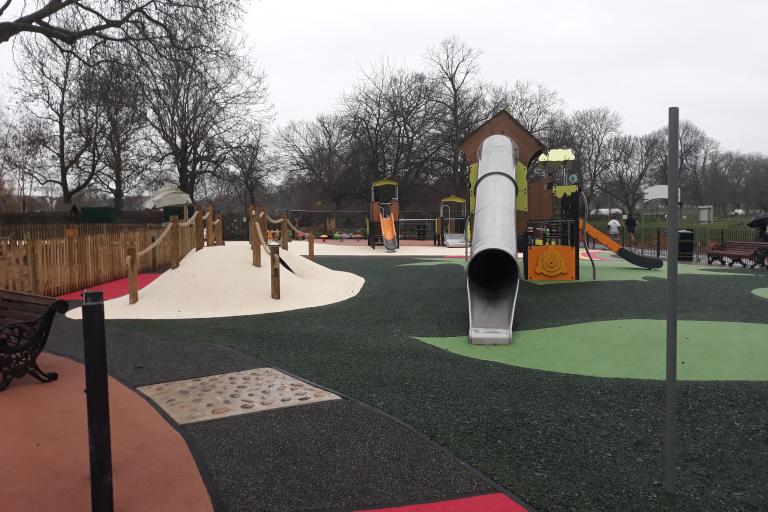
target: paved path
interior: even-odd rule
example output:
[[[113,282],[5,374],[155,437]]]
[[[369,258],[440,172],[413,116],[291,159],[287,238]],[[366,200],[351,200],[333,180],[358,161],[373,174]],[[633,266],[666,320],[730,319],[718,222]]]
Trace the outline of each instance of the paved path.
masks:
[[[89,467],[87,419],[84,392],[84,370],[82,365],[69,359],[43,353],[38,361],[45,370],[58,372],[59,380],[44,385],[28,376],[14,381],[8,389],[0,394],[0,410],[2,414],[0,480],[0,511],[90,511]],[[115,510],[126,512],[160,511],[167,512],[208,512],[213,510],[209,496],[194,460],[182,436],[148,403],[130,389],[113,379],[109,381]]]

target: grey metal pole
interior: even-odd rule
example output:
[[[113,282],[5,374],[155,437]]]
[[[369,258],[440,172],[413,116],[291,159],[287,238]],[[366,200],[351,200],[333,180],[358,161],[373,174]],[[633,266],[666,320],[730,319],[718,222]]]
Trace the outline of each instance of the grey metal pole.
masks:
[[[669,107],[668,142],[668,219],[667,252],[668,256],[667,267],[667,310],[666,355],[665,408],[664,465],[664,488],[667,493],[674,494],[676,487],[676,474],[678,435],[677,428],[677,330],[678,246],[678,203],[679,199],[678,186],[679,158],[679,108]]]
[[[91,503],[93,512],[113,512],[113,495],[111,441],[109,410],[107,362],[106,348],[103,297],[100,291],[88,292],[84,293],[84,301],[82,307],[82,321],[84,344],[85,376],[91,481]]]

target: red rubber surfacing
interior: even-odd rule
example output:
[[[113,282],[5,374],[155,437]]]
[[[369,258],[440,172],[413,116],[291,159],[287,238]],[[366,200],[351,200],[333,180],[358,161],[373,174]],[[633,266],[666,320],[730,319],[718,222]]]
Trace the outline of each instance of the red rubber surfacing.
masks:
[[[365,512],[527,512],[526,508],[517,503],[506,495],[499,493],[494,493],[477,496],[421,504],[400,506],[388,508],[369,509]]]
[[[128,280],[125,278],[93,286],[86,289],[89,291],[102,291],[104,300],[110,300],[128,294]],[[142,289],[161,275],[153,273],[137,274],[138,289]],[[84,290],[73,292],[57,297],[59,299],[71,301],[77,301],[82,300],[82,293]]]

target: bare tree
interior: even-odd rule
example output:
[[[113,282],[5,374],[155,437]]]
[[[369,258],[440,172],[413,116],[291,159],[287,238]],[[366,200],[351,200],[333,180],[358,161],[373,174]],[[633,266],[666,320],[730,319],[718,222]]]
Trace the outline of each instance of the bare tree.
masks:
[[[202,20],[206,23],[216,20],[215,12],[221,10],[231,10],[239,4],[231,0],[39,0],[35,1],[21,0],[3,0],[0,4],[0,45],[17,35],[27,33],[39,34],[52,41],[71,44],[88,37],[104,40],[133,42],[138,41],[170,36],[165,20],[170,17]],[[62,22],[63,19],[75,19],[79,22],[74,25]]]
[[[148,121],[157,136],[156,148],[159,160],[169,164],[177,185],[194,199],[195,189],[205,176],[209,176],[221,171],[227,160],[227,150],[238,133],[237,128],[244,122],[270,118],[271,111],[265,74],[253,66],[248,58],[238,54],[238,44],[226,34],[203,34],[199,32],[186,33],[182,46],[169,45],[153,56],[143,55],[143,68],[145,73],[144,98],[148,111]],[[208,30],[199,26],[200,31]]]
[[[606,107],[594,107],[576,111],[572,114],[569,125],[572,139],[571,147],[575,150],[577,159],[574,167],[579,177],[588,202],[592,203],[603,182],[605,173],[609,166],[609,154],[608,147],[610,139],[619,133],[621,126],[621,116]]]
[[[272,171],[266,160],[267,143],[265,129],[263,125],[257,123],[246,126],[243,132],[229,152],[230,156],[230,165],[225,178],[236,187],[235,193],[242,193],[245,197],[246,207],[256,202],[258,193],[266,189],[268,179]]]
[[[439,148],[437,107],[434,101],[434,83],[423,74],[402,69],[395,69],[386,61],[364,73],[352,93],[344,96],[345,116],[348,120],[350,136],[363,164],[361,182],[368,182],[381,177],[398,179],[404,192],[412,186],[421,184],[433,177],[435,156]]]
[[[542,135],[552,121],[555,115],[564,115],[560,110],[563,102],[559,97],[557,92],[543,84],[517,80],[512,85],[506,84],[498,86],[488,86],[492,111],[506,109],[531,133],[536,136]]]
[[[656,134],[649,134],[644,136],[620,135],[611,139],[607,146],[607,169],[602,178],[601,190],[617,200],[625,209],[628,215],[634,215],[637,206],[643,198],[643,190],[652,177],[660,153],[664,151],[664,141]]]
[[[282,154],[286,168],[288,185],[301,184],[312,186],[316,191],[333,202],[337,210],[341,209],[345,199],[354,197],[361,186],[360,174],[356,172],[359,167],[348,130],[346,118],[338,115],[320,115],[314,121],[290,122],[279,132],[279,148]]]
[[[126,193],[136,188],[146,176],[149,156],[145,138],[146,132],[146,116],[142,103],[142,86],[138,78],[141,74],[140,68],[129,52],[114,46],[103,53],[99,66],[86,70],[81,81],[99,107],[104,127],[104,135],[99,153],[103,166],[94,178],[98,186],[112,195],[115,209],[121,211]]]
[[[62,49],[45,40],[24,37],[20,46],[21,57],[19,62],[21,83],[18,89],[21,103],[34,120],[28,123],[22,132],[27,137],[19,142],[32,154],[40,157],[34,161],[16,161],[16,165],[20,167],[41,186],[54,185],[60,190],[63,202],[70,202],[73,195],[85,189],[92,181],[98,169],[100,140],[103,135],[103,125],[98,103],[94,102],[92,94],[80,81],[83,66],[75,53],[81,50],[76,47]]]
[[[443,171],[446,177],[453,185],[454,192],[465,194],[468,184],[468,167],[457,147],[458,143],[488,117],[489,110],[482,87],[478,80],[480,51],[469,47],[455,36],[444,40],[438,46],[428,49],[425,58],[432,72],[435,83],[435,101],[442,110],[440,132],[442,136],[442,150],[440,154],[442,158]]]

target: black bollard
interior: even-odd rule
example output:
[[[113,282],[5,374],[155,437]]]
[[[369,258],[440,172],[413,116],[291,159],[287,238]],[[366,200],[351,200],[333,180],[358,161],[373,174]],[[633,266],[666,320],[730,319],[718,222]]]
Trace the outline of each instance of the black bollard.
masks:
[[[106,347],[103,297],[101,292],[94,292],[85,292],[82,312],[85,364],[86,390],[91,481],[91,503],[93,512],[113,512],[113,495],[111,449]]]

